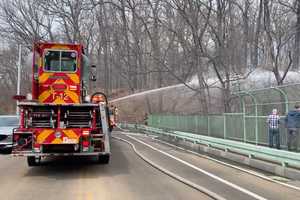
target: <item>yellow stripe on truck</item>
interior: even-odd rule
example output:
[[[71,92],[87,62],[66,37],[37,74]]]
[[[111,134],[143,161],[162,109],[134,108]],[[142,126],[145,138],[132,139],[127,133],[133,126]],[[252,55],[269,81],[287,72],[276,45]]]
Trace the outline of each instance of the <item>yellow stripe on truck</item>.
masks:
[[[53,103],[58,104],[65,104],[65,101],[59,97],[57,97],[54,101]]]
[[[75,103],[79,103],[79,96],[77,95],[78,94],[69,90],[65,90],[65,94]]]
[[[80,137],[72,130],[63,130],[63,132],[68,138],[73,139],[77,139]]]
[[[55,131],[51,130],[46,130],[48,129],[44,130],[38,135],[37,139],[37,143],[41,144],[42,143],[46,140],[47,137]]]
[[[76,74],[67,74],[67,75],[74,83],[75,84],[79,84],[80,83],[79,76]]]
[[[49,77],[53,75],[55,73],[45,73],[45,72],[40,76],[39,77],[39,83],[45,83],[49,78]]]
[[[61,138],[56,138],[50,143],[53,144],[62,144],[63,142]]]
[[[43,92],[39,95],[39,100],[40,102],[44,102],[51,94],[52,96],[52,92],[49,90],[47,90]]]

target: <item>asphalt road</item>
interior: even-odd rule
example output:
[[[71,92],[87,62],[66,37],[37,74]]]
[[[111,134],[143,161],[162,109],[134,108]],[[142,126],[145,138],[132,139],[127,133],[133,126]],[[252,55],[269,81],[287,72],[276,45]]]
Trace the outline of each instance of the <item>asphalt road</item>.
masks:
[[[93,159],[83,158],[57,158],[44,160],[42,166],[32,168],[28,167],[25,158],[16,158],[9,156],[0,156],[0,199],[7,200],[100,200],[120,199],[127,200],[191,200],[195,199],[202,200],[211,199],[210,197],[166,175],[148,164],[135,154],[131,146],[119,140],[112,139],[112,153],[110,165],[97,165]],[[262,179],[212,161],[174,148],[160,143],[147,137],[133,136],[135,138],[169,154],[194,166],[202,169],[216,176],[242,188],[244,192],[224,183],[178,161],[148,147],[131,138],[119,133],[115,131],[114,135],[125,139],[133,143],[138,151],[157,164],[172,172],[229,200],[255,200],[260,199],[279,200],[283,199],[294,200],[300,199],[300,192]],[[257,198],[250,195],[245,191],[256,194]]]
[[[169,177],[146,163],[135,154],[130,146],[123,142],[112,139],[112,155],[110,165],[96,165],[93,159],[79,158],[58,158],[49,160],[45,160],[42,166],[30,168],[27,165],[25,158],[16,158],[9,156],[0,156],[0,200],[101,200],[122,200],[178,200],[187,199],[192,200],[196,199],[205,200],[210,198],[203,194]]]
[[[137,150],[145,156],[149,158],[154,162],[176,174],[192,182],[202,186],[219,195],[229,200],[252,200],[256,199],[283,200],[300,200],[300,191],[288,188],[273,182],[268,181],[233,168],[222,165],[208,159],[200,157],[161,143],[148,137],[130,136],[133,138],[130,138],[119,133],[119,137],[123,138],[134,144]],[[230,185],[224,183],[178,161],[152,149],[140,143],[133,139],[134,138],[139,140],[178,159],[204,171],[210,173],[215,176],[241,188],[238,189],[235,188]],[[248,193],[252,193],[252,195],[246,194]]]

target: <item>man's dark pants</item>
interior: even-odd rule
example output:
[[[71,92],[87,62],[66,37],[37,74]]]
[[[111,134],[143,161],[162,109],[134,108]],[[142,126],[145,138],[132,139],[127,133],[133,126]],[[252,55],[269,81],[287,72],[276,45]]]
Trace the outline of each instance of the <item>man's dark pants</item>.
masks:
[[[274,145],[274,138],[275,140],[275,144],[277,149],[280,149],[280,141],[279,128],[269,128],[269,147],[271,147],[271,149]]]
[[[298,149],[298,129],[296,128],[289,128],[288,131],[288,136],[287,140],[288,140],[287,142],[288,150],[293,150],[297,151]]]

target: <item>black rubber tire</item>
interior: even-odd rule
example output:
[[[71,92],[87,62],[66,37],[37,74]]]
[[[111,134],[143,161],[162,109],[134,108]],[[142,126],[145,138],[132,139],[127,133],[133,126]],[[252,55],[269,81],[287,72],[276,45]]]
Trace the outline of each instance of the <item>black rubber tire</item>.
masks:
[[[8,148],[6,149],[2,149],[0,150],[0,154],[11,154],[12,150],[12,148]]]
[[[108,154],[104,154],[106,155],[99,155],[98,158],[98,164],[108,164],[110,160],[110,155]]]
[[[29,167],[39,166],[40,164],[40,159],[41,161],[40,157],[38,162],[36,162],[36,158],[33,156],[28,156],[27,159],[27,163]]]

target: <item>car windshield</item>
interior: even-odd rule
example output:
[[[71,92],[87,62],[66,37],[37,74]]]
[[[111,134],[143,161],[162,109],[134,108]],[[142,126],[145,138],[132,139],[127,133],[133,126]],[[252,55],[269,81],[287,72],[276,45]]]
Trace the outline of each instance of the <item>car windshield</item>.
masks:
[[[13,126],[18,126],[19,122],[19,121],[18,117],[0,117],[0,127]]]
[[[45,53],[44,68],[47,71],[67,72],[72,72],[76,71],[76,52],[74,51],[50,51],[50,50]]]

